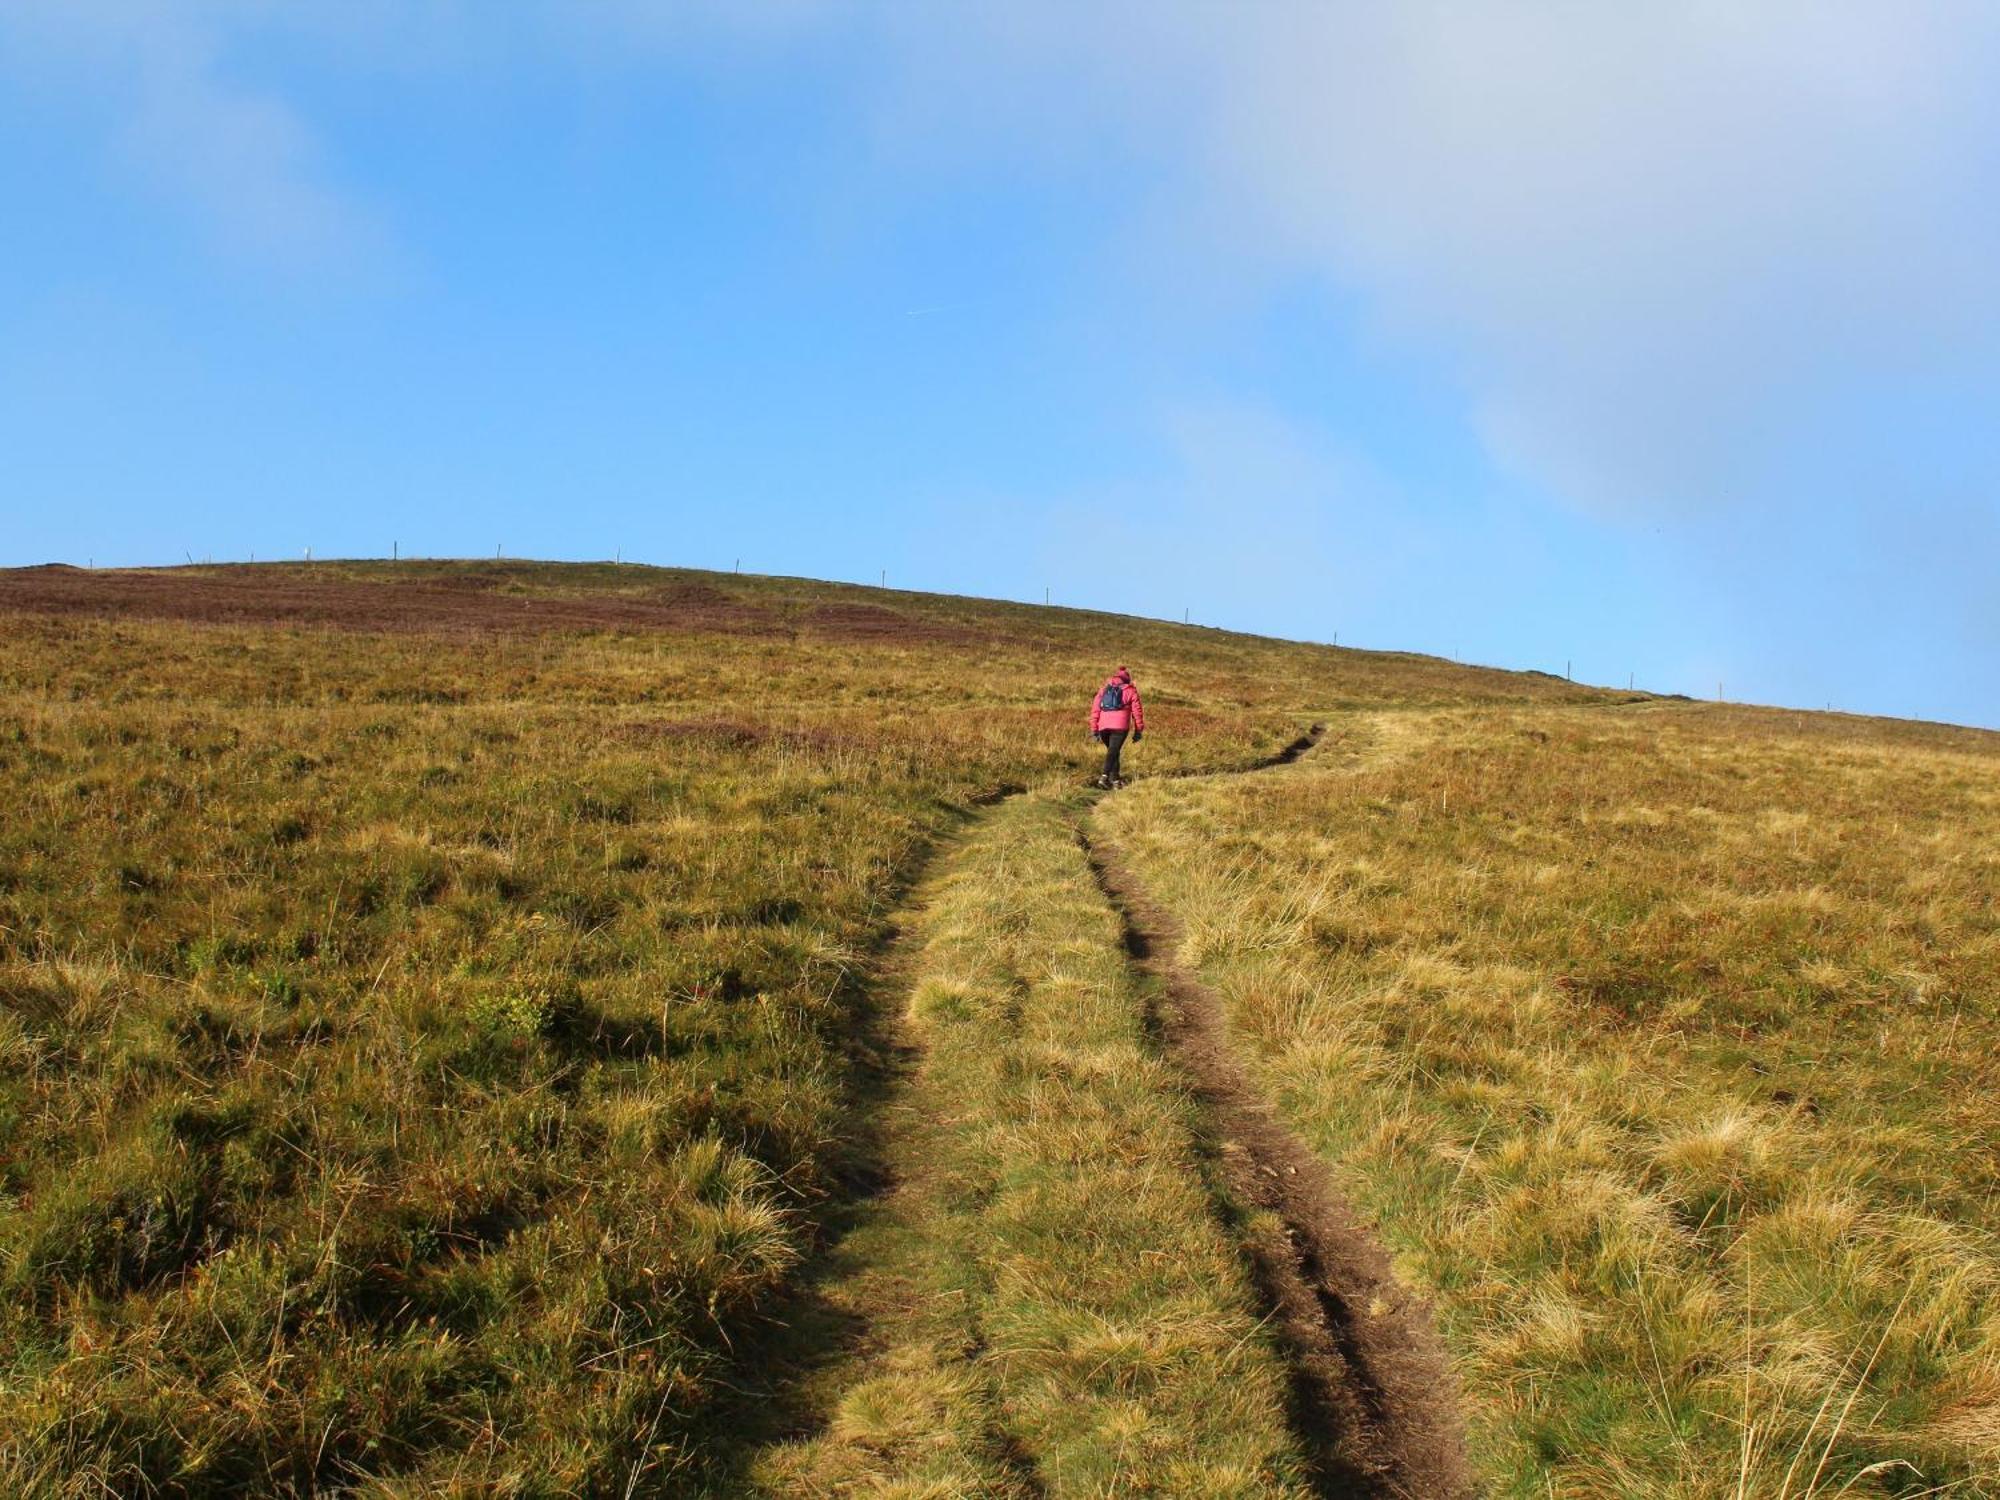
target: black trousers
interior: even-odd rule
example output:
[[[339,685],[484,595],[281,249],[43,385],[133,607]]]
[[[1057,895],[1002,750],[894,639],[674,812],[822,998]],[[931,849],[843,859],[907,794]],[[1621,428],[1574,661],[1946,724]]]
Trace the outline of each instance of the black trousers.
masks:
[[[1106,753],[1103,775],[1108,779],[1116,779],[1119,775],[1120,755],[1128,734],[1127,730],[1101,730],[1098,735],[1099,740],[1105,745]]]

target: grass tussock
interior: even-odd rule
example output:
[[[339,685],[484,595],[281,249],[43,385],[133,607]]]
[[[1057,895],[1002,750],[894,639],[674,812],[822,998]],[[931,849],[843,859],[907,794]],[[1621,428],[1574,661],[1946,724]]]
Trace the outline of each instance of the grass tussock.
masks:
[[[1268,1496],[1305,1493],[1286,1427],[1283,1366],[1255,1316],[1245,1269],[1202,1188],[1187,1100],[1144,1032],[1142,996],[1121,948],[1121,931],[1075,839],[1072,805],[1034,796],[998,809],[925,892],[909,1001],[909,1026],[924,1055],[904,1108],[923,1128],[905,1139],[904,1186],[852,1255],[857,1275],[845,1289],[877,1331],[818,1437],[768,1454],[761,1482],[782,1494],[958,1495],[973,1494]]]
[[[1395,1248],[1401,1273],[1436,1298],[1471,1401],[1477,1448],[1496,1494],[1742,1496],[2000,1494],[2000,1245],[1994,1238],[2000,990],[2000,759],[1989,735],[1664,704],[1626,710],[1505,710],[1346,721],[1313,760],[1264,777],[1142,785],[1106,806],[1108,825],[1190,934],[1186,952],[1220,990],[1267,1087]]]

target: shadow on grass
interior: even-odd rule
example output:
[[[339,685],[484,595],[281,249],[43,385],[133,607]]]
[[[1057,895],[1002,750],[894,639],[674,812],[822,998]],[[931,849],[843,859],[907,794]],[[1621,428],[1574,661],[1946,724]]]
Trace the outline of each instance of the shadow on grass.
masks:
[[[842,998],[848,1023],[840,1043],[848,1074],[847,1133],[832,1161],[834,1193],[812,1211],[815,1231],[810,1256],[785,1297],[750,1331],[734,1340],[732,1365],[742,1384],[726,1386],[698,1424],[699,1467],[660,1478],[665,1487],[649,1490],[643,1482],[633,1492],[705,1497],[740,1496],[748,1491],[751,1465],[769,1447],[812,1438],[826,1426],[834,1393],[825,1389],[821,1377],[865,1348],[871,1336],[871,1320],[827,1295],[827,1288],[856,1273],[856,1258],[845,1250],[855,1234],[879,1221],[896,1180],[887,1145],[894,1104],[915,1070],[918,1050],[903,1037],[898,1015],[907,980],[912,894],[946,849],[958,842],[985,810],[1027,790],[1017,783],[1005,783],[966,807],[954,807],[950,823],[918,849],[890,890],[894,915],[871,944],[865,966],[852,975]]]

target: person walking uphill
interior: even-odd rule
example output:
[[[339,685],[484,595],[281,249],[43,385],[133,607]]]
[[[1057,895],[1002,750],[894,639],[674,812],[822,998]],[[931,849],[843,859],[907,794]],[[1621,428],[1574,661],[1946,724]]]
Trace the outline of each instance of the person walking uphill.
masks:
[[[1104,745],[1106,753],[1103,770],[1095,784],[1107,790],[1125,785],[1120,773],[1120,755],[1128,736],[1136,744],[1144,735],[1144,714],[1140,695],[1128,669],[1122,666],[1103,684],[1093,703],[1091,714],[1091,735]]]

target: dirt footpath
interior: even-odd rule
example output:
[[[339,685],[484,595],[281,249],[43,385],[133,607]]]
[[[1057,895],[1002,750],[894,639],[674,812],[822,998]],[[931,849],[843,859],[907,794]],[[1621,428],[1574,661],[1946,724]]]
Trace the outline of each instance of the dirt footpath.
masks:
[[[1342,1202],[1325,1164],[1306,1148],[1253,1083],[1230,1042],[1220,997],[1176,963],[1180,935],[1173,918],[1150,899],[1114,844],[1086,839],[1086,848],[1102,888],[1122,917],[1131,961],[1157,981],[1162,999],[1153,1018],[1161,1043],[1183,1068],[1213,1130],[1211,1165],[1227,1203],[1263,1212],[1237,1225],[1263,1295],[1283,1334],[1292,1370],[1292,1419],[1324,1495],[1460,1500],[1477,1493],[1466,1456],[1457,1386],[1427,1306],[1409,1296],[1393,1277],[1387,1254]],[[1256,769],[1289,764],[1317,742],[1317,728]]]

